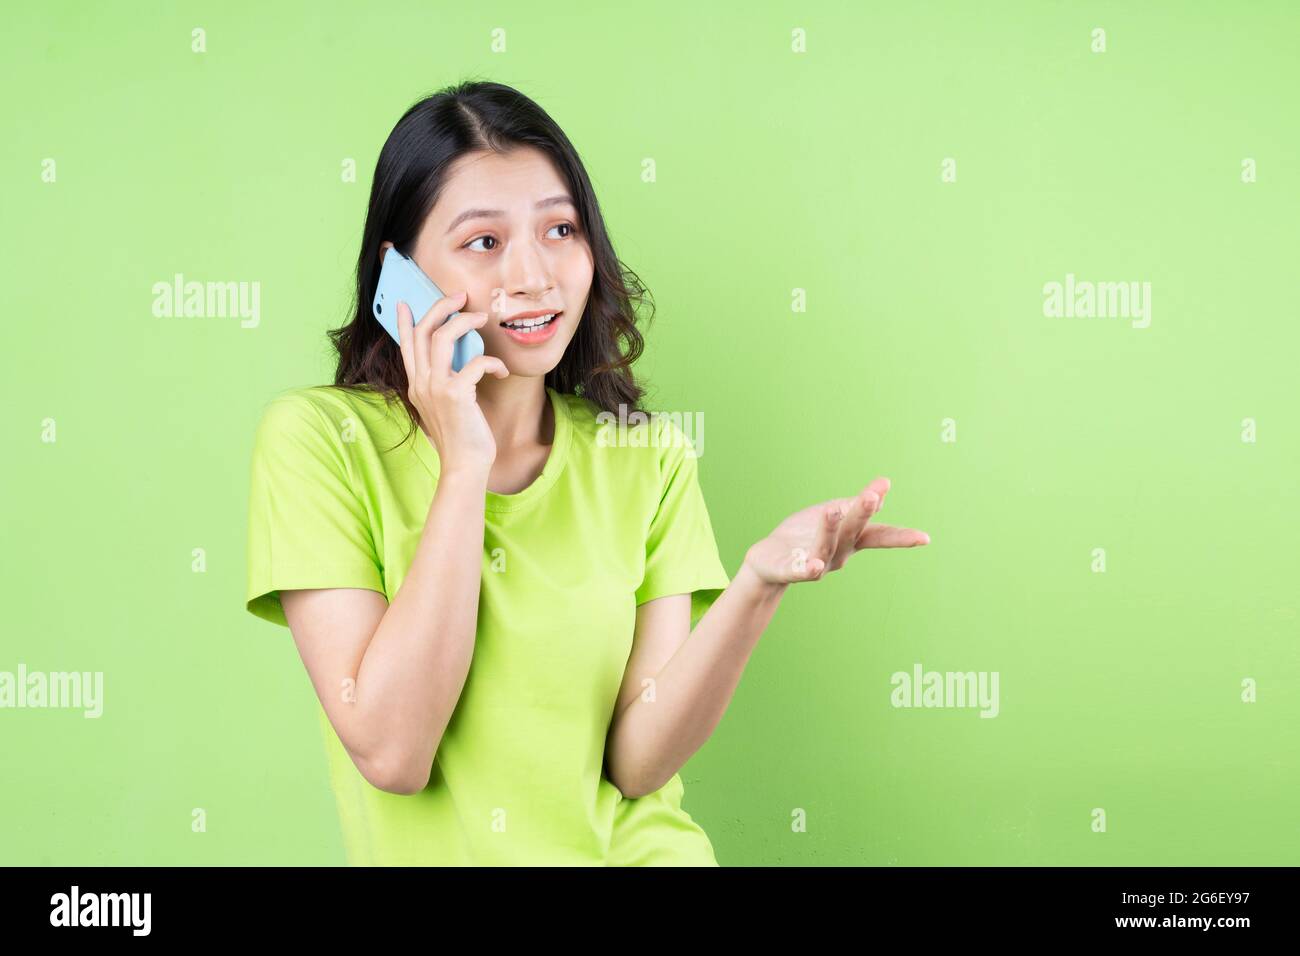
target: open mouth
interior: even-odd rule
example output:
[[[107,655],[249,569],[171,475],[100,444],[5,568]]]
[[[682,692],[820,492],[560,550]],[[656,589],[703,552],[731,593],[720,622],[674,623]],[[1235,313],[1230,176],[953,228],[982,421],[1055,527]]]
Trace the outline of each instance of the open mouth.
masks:
[[[549,327],[562,312],[556,312],[549,315],[539,316],[520,320],[500,322],[501,327],[512,331],[524,333],[532,332]]]

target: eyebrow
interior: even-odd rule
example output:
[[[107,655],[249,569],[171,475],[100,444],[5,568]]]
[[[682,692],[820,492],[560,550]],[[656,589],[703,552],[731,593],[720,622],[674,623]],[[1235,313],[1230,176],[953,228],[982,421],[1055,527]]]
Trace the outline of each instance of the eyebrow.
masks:
[[[507,213],[503,210],[472,208],[462,212],[452,221],[447,230],[448,234],[463,222],[470,219],[500,217]],[[534,205],[537,210],[560,204],[566,204],[576,206],[568,195],[557,195],[541,200]]]

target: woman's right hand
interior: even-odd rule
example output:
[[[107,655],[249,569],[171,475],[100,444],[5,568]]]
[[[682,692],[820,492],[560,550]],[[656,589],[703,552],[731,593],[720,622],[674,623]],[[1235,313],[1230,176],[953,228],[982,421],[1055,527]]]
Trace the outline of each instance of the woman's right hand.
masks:
[[[409,306],[404,301],[397,304],[397,314],[401,352],[408,379],[408,397],[418,412],[439,458],[440,474],[457,471],[487,477],[497,452],[494,438],[476,399],[476,384],[488,372],[505,379],[510,372],[498,357],[484,355],[475,357],[459,372],[451,371],[454,342],[470,329],[482,326],[488,319],[487,313],[462,312],[449,319],[448,315],[465,302],[467,293],[461,292],[438,299],[418,324],[414,324]]]

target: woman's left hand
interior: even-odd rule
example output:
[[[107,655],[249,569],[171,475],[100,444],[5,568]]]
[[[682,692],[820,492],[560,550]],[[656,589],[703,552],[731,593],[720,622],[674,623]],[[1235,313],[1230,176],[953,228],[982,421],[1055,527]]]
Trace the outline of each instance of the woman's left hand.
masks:
[[[875,478],[854,498],[834,499],[808,507],[789,516],[767,537],[750,547],[744,561],[761,580],[773,584],[786,584],[819,579],[827,572],[841,569],[851,555],[862,549],[912,547],[930,543],[930,537],[924,531],[869,522],[878,511],[890,485],[889,478]]]

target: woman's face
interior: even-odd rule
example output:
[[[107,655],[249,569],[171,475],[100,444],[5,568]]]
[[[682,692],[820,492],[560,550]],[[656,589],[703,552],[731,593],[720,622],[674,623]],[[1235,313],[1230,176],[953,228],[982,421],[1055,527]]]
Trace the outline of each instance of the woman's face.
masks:
[[[544,153],[532,147],[520,147],[505,155],[478,151],[458,158],[451,166],[441,194],[422,227],[412,254],[415,261],[446,295],[467,290],[467,302],[459,311],[487,313],[488,321],[479,328],[487,354],[502,359],[512,375],[543,376],[558,365],[585,309],[594,270],[592,254],[569,190]],[[508,331],[502,324],[512,317],[538,311],[558,314],[546,327],[531,331]]]

